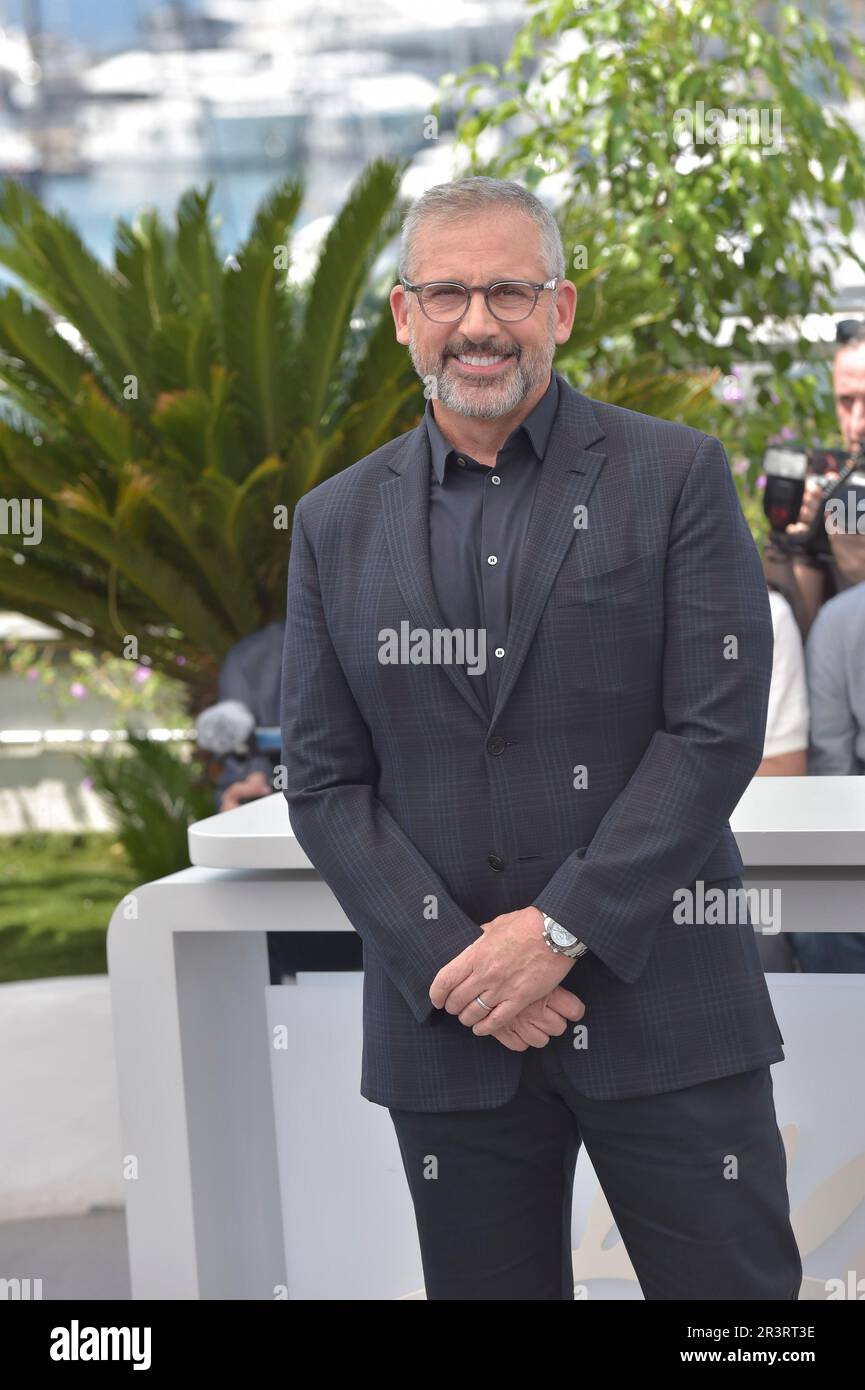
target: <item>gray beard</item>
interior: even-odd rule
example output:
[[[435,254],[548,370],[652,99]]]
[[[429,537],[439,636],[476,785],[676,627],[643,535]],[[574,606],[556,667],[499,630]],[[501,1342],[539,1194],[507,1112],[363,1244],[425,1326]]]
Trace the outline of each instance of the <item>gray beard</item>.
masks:
[[[448,354],[423,354],[418,347],[412,322],[409,323],[409,351],[414,369],[426,386],[435,386],[429,393],[449,410],[464,417],[494,419],[512,412],[533,392],[549,380],[556,345],[552,336],[553,318],[550,314],[551,335],[548,342],[536,348],[515,350],[515,369],[509,371],[507,381],[503,383],[481,377],[473,384],[457,379],[452,369],[446,368]],[[492,352],[486,353],[478,351],[477,355],[496,355]]]

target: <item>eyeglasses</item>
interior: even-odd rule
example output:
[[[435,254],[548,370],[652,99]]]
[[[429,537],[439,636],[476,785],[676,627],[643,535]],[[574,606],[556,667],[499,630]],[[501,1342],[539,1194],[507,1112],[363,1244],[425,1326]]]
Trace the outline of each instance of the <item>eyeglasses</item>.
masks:
[[[496,282],[489,286],[466,286],[461,283],[443,281],[414,285],[404,280],[400,281],[404,289],[417,295],[420,307],[425,316],[435,322],[458,322],[468,310],[473,292],[482,292],[490,313],[499,321],[512,322],[523,320],[531,315],[543,290],[556,288],[558,276],[545,282],[507,281]]]

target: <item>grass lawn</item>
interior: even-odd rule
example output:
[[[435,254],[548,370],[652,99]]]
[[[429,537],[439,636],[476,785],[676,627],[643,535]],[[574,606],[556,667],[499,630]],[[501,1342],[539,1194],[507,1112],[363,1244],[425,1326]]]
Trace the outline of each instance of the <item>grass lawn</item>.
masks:
[[[0,837],[0,984],[36,978],[106,973],[106,936],[111,915],[122,898],[137,884],[123,849],[112,833],[32,833]]]

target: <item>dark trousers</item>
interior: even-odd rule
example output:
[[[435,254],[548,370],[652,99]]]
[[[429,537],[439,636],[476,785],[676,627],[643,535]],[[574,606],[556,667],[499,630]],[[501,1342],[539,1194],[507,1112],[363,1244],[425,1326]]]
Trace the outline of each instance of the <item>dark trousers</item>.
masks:
[[[785,1154],[776,1119],[769,1065],[659,1095],[607,1100],[585,1098],[569,1083],[552,1044],[524,1052],[521,1082],[513,1100],[499,1108],[436,1113],[390,1109],[415,1210],[428,1300],[574,1300],[571,1248],[572,1186],[581,1141],[585,1145],[646,1299],[721,1300],[796,1300],[803,1269],[789,1219]]]

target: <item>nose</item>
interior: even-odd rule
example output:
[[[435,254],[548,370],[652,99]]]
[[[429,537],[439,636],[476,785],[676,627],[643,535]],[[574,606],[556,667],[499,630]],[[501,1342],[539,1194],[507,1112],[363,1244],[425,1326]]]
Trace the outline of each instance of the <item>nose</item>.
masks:
[[[465,314],[458,326],[465,337],[469,338],[474,342],[479,342],[487,338],[498,336],[501,326],[488,309],[483,292],[476,290],[471,295],[470,302]]]

